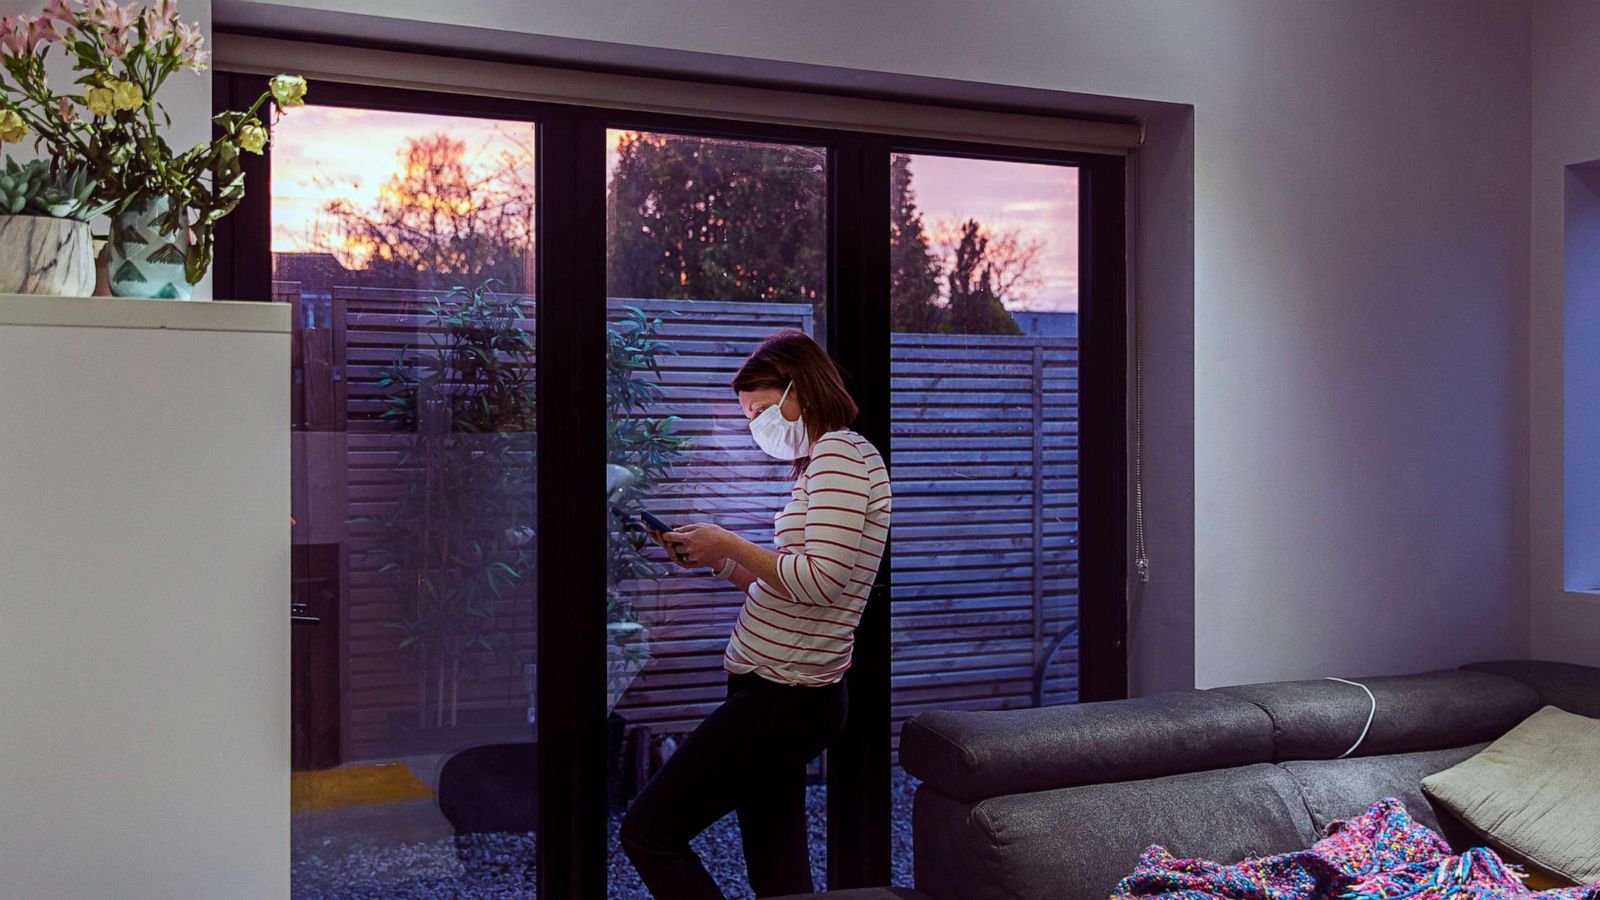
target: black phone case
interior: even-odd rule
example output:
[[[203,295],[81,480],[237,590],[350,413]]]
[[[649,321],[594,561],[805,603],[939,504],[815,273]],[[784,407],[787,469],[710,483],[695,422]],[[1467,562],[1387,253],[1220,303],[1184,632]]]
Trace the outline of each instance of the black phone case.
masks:
[[[646,526],[653,530],[661,532],[668,532],[673,530],[673,527],[669,525],[659,518],[647,511],[641,511],[639,516]]]

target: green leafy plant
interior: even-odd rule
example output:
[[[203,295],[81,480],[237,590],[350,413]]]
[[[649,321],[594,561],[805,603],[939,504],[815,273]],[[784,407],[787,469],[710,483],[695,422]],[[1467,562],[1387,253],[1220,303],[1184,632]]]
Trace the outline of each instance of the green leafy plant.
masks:
[[[607,462],[629,468],[637,477],[611,500],[617,510],[636,517],[645,501],[689,443],[686,437],[676,433],[677,416],[653,417],[649,411],[662,400],[660,363],[663,356],[676,354],[670,344],[660,338],[664,320],[647,315],[642,309],[629,305],[622,316],[607,328]],[[607,614],[609,622],[634,621],[632,585],[652,581],[666,575],[666,569],[643,553],[652,542],[641,528],[618,525],[612,529],[609,545]]]
[[[519,595],[528,597],[535,577],[533,472],[535,425],[534,340],[518,298],[496,294],[493,280],[472,289],[458,288],[431,299],[427,346],[410,349],[380,373],[379,384],[386,392],[380,417],[410,439],[403,444],[394,470],[406,478],[401,497],[386,514],[353,520],[373,527],[377,545],[367,553],[394,587],[395,609],[383,626],[396,632],[396,648],[406,651],[417,676],[417,725],[438,727],[457,724],[459,687],[463,677],[475,677],[485,662],[500,662],[512,639],[506,626]],[[435,683],[430,702],[429,675]]]
[[[180,153],[170,148],[160,130],[172,120],[156,97],[168,78],[181,70],[204,72],[210,60],[199,25],[179,21],[173,0],[158,0],[148,5],[101,0],[50,0],[39,16],[0,17],[0,143],[18,143],[33,134],[33,144],[64,167],[87,166],[97,186],[94,198],[117,215],[144,199],[167,198],[170,207],[161,227],[168,236],[187,232],[191,237],[185,261],[187,279],[197,283],[211,263],[214,225],[236,207],[245,191],[240,152],[262,152],[270,137],[263,110],[273,113],[303,104],[307,82],[298,76],[279,75],[245,112],[226,111],[213,117],[219,136]],[[46,63],[52,49],[59,45],[75,76],[70,91],[59,94],[46,79]]]
[[[68,169],[54,169],[44,160],[31,160],[20,165],[8,156],[5,161],[4,171],[0,173],[0,213],[15,215],[40,215],[86,222],[110,210],[110,203],[97,203],[93,197],[99,185],[88,175],[86,167],[79,166]]]

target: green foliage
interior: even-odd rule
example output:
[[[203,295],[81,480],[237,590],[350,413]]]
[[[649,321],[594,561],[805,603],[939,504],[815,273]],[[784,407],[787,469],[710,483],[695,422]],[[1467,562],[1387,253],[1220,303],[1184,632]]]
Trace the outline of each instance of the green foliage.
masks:
[[[1022,331],[1004,305],[1008,287],[1028,281],[1037,244],[1019,249],[1014,234],[1002,245],[993,245],[981,222],[970,218],[963,224],[948,261],[930,247],[922,212],[916,205],[909,155],[894,155],[891,164],[891,328],[901,333],[1018,334]],[[940,278],[947,282],[948,303],[940,304]]]
[[[609,198],[609,292],[614,296],[664,298],[819,303],[826,288],[826,159],[822,151],[807,147],[632,132],[620,138]],[[896,154],[891,161],[891,326],[897,331],[923,333],[1014,334],[1021,332],[1004,306],[1016,285],[1027,282],[1032,259],[1014,237],[993,243],[980,224],[954,248],[948,264],[932,246],[912,186],[911,157]],[[960,290],[941,303],[941,280]]]
[[[943,330],[943,311],[938,304],[940,279],[942,268],[939,257],[930,247],[922,215],[915,202],[909,156],[897,154],[891,160],[891,183],[890,257],[891,265],[891,319],[893,331],[931,334]]]
[[[429,313],[441,336],[433,336],[430,351],[409,362],[404,359],[382,371],[380,383],[388,392],[381,417],[392,421],[397,430],[423,433],[436,430],[429,416],[442,416],[454,431],[473,433],[532,432],[535,426],[534,335],[521,325],[528,318],[517,297],[495,293],[500,283],[490,279],[471,291],[458,287],[433,299]]]
[[[455,722],[455,689],[462,674],[475,675],[481,662],[505,651],[512,641],[503,619],[519,597],[528,597],[535,576],[534,521],[534,342],[518,299],[495,294],[493,281],[471,290],[457,288],[432,300],[428,346],[410,351],[380,373],[379,385],[387,391],[381,416],[409,438],[392,470],[408,477],[401,498],[386,514],[354,520],[373,527],[378,543],[368,554],[396,588],[397,609],[385,623],[417,672],[438,672],[437,720]],[[418,720],[427,722],[427,680],[419,677]]]
[[[631,306],[607,330],[607,462],[629,468],[638,476],[635,481],[611,501],[617,510],[635,516],[644,506],[644,501],[688,444],[688,438],[675,433],[678,416],[653,418],[648,413],[661,399],[660,358],[676,352],[659,337],[663,321]],[[667,573],[664,567],[643,555],[651,540],[642,529],[617,525],[612,529],[608,547],[608,622],[633,621],[634,614],[626,584],[658,579]]]
[[[816,303],[826,289],[826,154],[819,148],[719,140],[650,133],[632,133],[621,138],[609,199],[609,293],[623,297]]]
[[[983,234],[979,222],[970,218],[962,225],[961,234],[948,275],[949,303],[945,318],[945,330],[959,334],[1021,334],[1021,330],[999,297],[994,285],[995,265],[988,257],[989,238]]]
[[[16,215],[40,215],[86,222],[109,210],[112,204],[95,202],[94,197],[98,185],[88,174],[87,167],[81,166],[54,168],[44,160],[31,160],[21,165],[8,156],[0,176],[0,213]]]

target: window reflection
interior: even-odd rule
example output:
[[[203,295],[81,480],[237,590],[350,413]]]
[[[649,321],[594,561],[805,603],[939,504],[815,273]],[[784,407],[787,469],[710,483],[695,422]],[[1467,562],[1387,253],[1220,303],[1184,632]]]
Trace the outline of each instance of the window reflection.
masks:
[[[444,116],[310,107],[278,124],[272,154],[274,297],[294,306],[294,440],[293,891],[296,897],[525,894],[532,891],[537,804],[535,586],[533,125]]]
[[[608,608],[608,709],[613,733],[610,897],[649,897],[616,840],[621,814],[640,787],[727,692],[722,655],[744,595],[723,580],[666,565],[664,554],[637,528],[622,523],[646,510],[672,524],[710,521],[770,547],[774,518],[794,483],[789,471],[756,448],[728,383],[734,370],[761,338],[786,327],[822,335],[820,316],[826,294],[826,154],[823,148],[648,132],[613,131],[608,134],[608,462],[626,483],[613,493]],[[749,897],[737,825],[731,815],[716,824],[692,844],[728,897]],[[809,778],[811,861],[818,889],[825,883],[823,760],[817,761]]]

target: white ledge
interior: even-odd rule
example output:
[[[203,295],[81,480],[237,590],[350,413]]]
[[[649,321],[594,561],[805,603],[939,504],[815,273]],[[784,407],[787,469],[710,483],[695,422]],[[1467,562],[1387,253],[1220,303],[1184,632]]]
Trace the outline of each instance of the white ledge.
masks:
[[[291,311],[288,304],[262,302],[149,300],[105,297],[70,297],[0,294],[0,326],[39,326],[228,332],[288,333],[291,329]]]

